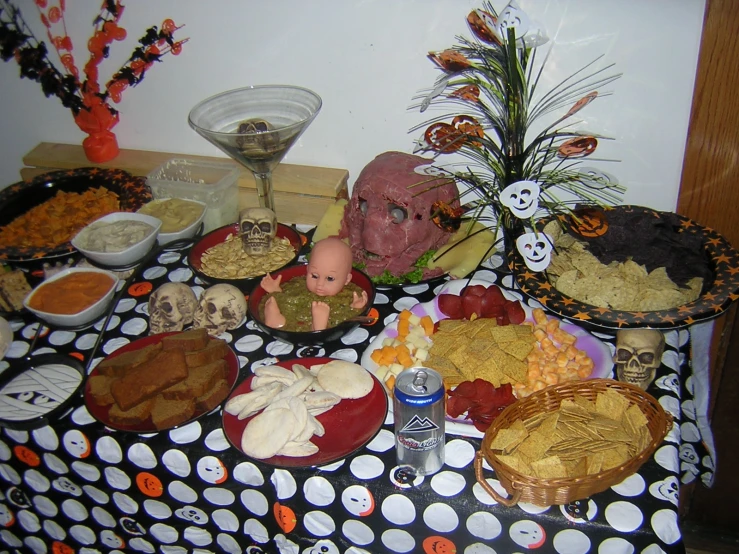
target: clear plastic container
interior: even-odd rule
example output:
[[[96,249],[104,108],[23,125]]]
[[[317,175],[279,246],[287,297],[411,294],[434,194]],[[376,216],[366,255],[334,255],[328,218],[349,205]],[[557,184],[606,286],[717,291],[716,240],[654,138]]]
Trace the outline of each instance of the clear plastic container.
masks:
[[[175,158],[169,160],[147,175],[147,184],[151,187],[153,199],[174,198],[196,200],[206,204],[204,223],[204,233],[238,220],[238,178],[241,172],[241,168],[228,163],[209,162],[183,158]]]

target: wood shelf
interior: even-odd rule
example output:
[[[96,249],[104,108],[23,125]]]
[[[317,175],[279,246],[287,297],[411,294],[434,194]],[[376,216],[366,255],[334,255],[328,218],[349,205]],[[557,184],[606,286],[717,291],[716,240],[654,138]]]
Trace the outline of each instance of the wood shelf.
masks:
[[[242,170],[238,183],[239,189],[239,208],[258,206],[256,184],[252,174],[232,159],[140,150],[122,149],[116,159],[100,164],[90,163],[80,145],[42,142],[23,157],[25,167],[21,171],[21,178],[26,180],[46,172],[61,169],[72,169],[82,167],[100,167],[121,169],[137,176],[145,176],[169,160],[175,158],[184,158],[200,161],[227,163]],[[348,171],[344,169],[288,164],[279,164],[272,175],[275,194],[275,209],[281,222],[289,223],[317,225],[328,207],[338,199],[347,197]]]

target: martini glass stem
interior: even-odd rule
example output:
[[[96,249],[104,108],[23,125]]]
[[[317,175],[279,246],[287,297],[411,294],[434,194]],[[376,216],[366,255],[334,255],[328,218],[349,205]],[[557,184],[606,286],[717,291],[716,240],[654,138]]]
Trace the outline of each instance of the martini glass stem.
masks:
[[[272,181],[272,171],[263,173],[254,172],[259,203],[260,208],[261,207],[270,209],[276,213],[274,198],[273,184]]]

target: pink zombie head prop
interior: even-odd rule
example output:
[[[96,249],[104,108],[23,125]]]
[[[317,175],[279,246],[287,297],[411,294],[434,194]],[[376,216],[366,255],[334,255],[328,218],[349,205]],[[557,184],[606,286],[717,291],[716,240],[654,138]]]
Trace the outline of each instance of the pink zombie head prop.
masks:
[[[434,203],[440,201],[454,208],[459,206],[458,190],[453,180],[424,172],[423,168],[429,168],[432,160],[399,152],[387,152],[379,155],[363,169],[354,185],[351,199],[345,210],[340,233],[341,238],[349,238],[355,263],[365,263],[365,273],[371,276],[381,275],[386,269],[395,277],[413,271],[415,262],[427,251],[437,249],[449,240],[451,232],[443,230],[432,221]],[[427,271],[423,277],[433,277],[435,272]]]

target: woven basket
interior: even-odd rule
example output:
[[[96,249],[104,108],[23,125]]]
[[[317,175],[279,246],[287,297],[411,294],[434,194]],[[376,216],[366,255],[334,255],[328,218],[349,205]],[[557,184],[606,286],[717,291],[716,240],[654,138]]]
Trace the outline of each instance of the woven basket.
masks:
[[[645,461],[651,457],[673,425],[672,416],[664,411],[656,399],[636,386],[608,379],[594,379],[549,387],[509,406],[496,418],[486,432],[475,460],[475,474],[478,482],[498,503],[511,507],[521,501],[539,506],[562,505],[585,498],[609,488],[637,471]],[[558,409],[561,401],[579,395],[594,401],[598,394],[608,389],[616,390],[641,409],[648,421],[648,426],[652,439],[648,446],[640,453],[622,465],[596,474],[574,478],[558,478],[544,479],[525,475],[502,463],[489,447],[500,429],[507,428],[517,419],[526,419],[541,412],[551,412]],[[493,489],[483,476],[483,457],[494,470],[498,479],[510,496],[506,499]]]

